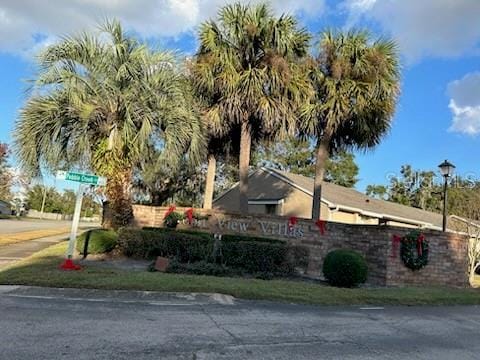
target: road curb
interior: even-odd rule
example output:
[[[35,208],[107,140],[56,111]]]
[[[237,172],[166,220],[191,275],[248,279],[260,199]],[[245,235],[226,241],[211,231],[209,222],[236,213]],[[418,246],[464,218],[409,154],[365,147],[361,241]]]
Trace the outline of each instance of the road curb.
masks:
[[[24,298],[53,299],[71,301],[101,302],[124,303],[128,304],[133,303],[138,303],[157,306],[165,305],[186,306],[216,304],[216,305],[229,306],[235,305],[236,300],[233,296],[217,293],[168,292],[154,291],[120,290],[115,290],[68,288],[44,287],[17,285],[0,285],[0,294],[6,296]]]

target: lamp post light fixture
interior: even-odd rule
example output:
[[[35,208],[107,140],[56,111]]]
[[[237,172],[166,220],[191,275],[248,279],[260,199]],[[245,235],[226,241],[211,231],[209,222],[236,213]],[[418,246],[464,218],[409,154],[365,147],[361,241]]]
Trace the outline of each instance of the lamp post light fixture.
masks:
[[[453,174],[455,167],[452,163],[448,162],[448,160],[446,160],[438,166],[443,177],[444,177],[443,200],[443,214],[442,231],[445,232],[447,228],[447,192],[448,180]]]

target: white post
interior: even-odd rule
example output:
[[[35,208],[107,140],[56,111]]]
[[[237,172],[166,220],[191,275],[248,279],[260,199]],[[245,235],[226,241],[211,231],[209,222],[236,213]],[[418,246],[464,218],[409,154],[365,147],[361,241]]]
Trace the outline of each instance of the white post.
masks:
[[[73,217],[71,230],[68,247],[67,254],[66,254],[68,259],[72,259],[73,255],[74,248],[81,212],[82,201],[83,199],[84,188],[83,184],[80,184],[78,190],[76,198],[75,209]]]

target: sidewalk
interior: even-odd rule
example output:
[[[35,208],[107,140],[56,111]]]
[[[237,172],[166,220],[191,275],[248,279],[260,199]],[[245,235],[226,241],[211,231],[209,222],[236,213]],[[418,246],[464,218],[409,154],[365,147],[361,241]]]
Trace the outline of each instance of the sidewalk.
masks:
[[[20,242],[8,245],[0,246],[0,270],[11,264],[16,261],[20,260],[29,256],[54,244],[58,243],[67,239],[68,237],[68,233],[64,233],[59,235],[44,237],[32,240]]]

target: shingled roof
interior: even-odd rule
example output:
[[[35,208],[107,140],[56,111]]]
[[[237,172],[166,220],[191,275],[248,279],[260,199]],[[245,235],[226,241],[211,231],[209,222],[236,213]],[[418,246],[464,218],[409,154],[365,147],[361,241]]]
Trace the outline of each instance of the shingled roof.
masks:
[[[442,215],[424,210],[370,197],[354,189],[341,186],[326,182],[322,185],[322,200],[329,208],[358,213],[362,215],[378,218],[387,221],[396,221],[436,229],[440,229],[442,225]],[[279,200],[285,198],[290,191],[290,185],[313,197],[314,180],[311,178],[274,169],[264,167],[252,173],[249,179],[249,200]],[[281,182],[276,181],[272,179],[276,183],[269,187],[263,186],[259,186],[256,184],[265,184],[265,181],[255,181],[261,179],[265,180],[265,177],[273,177]]]

